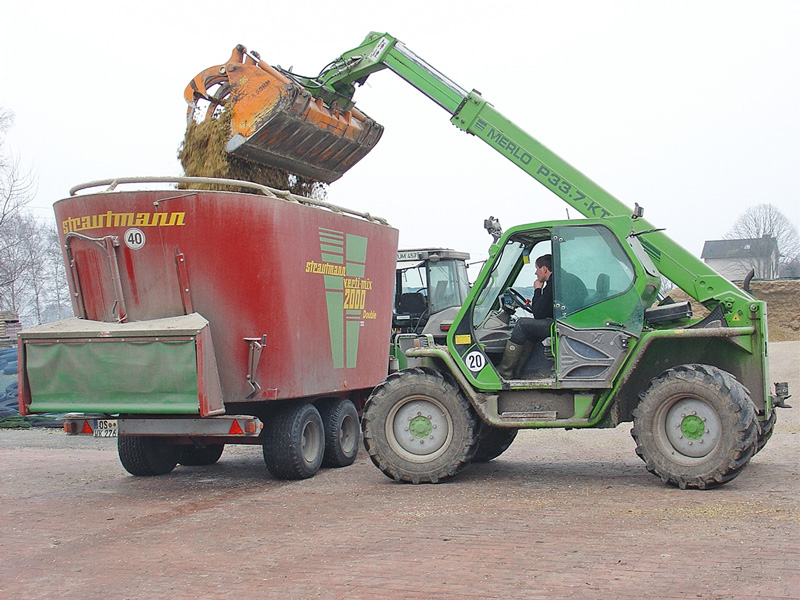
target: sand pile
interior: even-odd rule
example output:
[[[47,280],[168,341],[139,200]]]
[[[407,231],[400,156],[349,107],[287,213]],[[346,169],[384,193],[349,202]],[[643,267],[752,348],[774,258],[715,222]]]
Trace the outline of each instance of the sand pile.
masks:
[[[750,287],[753,296],[767,303],[767,313],[769,336],[769,341],[774,342],[800,340],[800,310],[798,306],[798,297],[800,297],[800,280],[752,281]],[[677,301],[692,300],[683,291],[675,289],[667,294]],[[692,301],[694,316],[702,317],[709,313],[699,303]],[[740,287],[742,282],[736,282]]]

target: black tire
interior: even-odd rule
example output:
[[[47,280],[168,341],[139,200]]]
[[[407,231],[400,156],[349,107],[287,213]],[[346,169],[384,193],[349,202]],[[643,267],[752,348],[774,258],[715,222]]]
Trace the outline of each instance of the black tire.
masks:
[[[325,436],[321,416],[313,404],[296,404],[277,411],[265,422],[263,445],[263,452],[265,464],[272,475],[279,479],[293,480],[310,478],[320,469],[325,449]]]
[[[745,388],[730,374],[712,366],[697,364],[688,364],[669,369],[652,380],[633,413],[634,423],[631,433],[637,444],[636,452],[646,464],[648,470],[665,482],[680,487],[705,489],[726,483],[738,476],[755,452],[757,442],[758,428],[754,406]]]
[[[326,467],[339,468],[351,465],[355,460],[358,453],[361,436],[359,416],[355,406],[351,400],[347,399],[336,398],[318,403],[317,407],[321,415],[325,436],[325,449],[322,465]]]
[[[453,477],[469,464],[477,449],[479,422],[470,404],[455,384],[438,372],[430,369],[415,368],[400,371],[391,375],[372,392],[366,404],[362,420],[364,443],[372,461],[386,476],[395,480],[415,483],[437,483]]]
[[[486,462],[490,461],[504,453],[511,445],[518,433],[518,429],[512,429],[496,427],[487,427],[485,432],[479,439],[477,450],[471,462]]]
[[[118,441],[118,451],[120,462],[127,472],[135,476],[154,476],[168,474],[174,469],[178,462],[179,448],[166,442],[164,439],[155,437],[129,436],[119,436]]]
[[[777,411],[774,405],[770,416],[767,420],[759,422],[759,426],[758,439],[755,453],[760,452],[764,447],[772,436],[777,419]]]
[[[224,444],[211,444],[201,448],[193,445],[183,446],[179,447],[178,463],[185,466],[205,466],[215,464],[220,458],[224,449]]]

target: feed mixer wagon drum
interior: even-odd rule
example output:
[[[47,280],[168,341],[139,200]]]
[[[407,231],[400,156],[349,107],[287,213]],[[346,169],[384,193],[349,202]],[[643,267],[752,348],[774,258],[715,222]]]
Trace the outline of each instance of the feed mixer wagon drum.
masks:
[[[28,358],[25,402],[29,411],[94,411],[106,413],[169,414],[192,412],[205,416],[235,410],[256,415],[254,405],[265,401],[347,395],[374,387],[386,376],[398,232],[382,220],[327,205],[252,193],[170,189],[153,191],[111,191],[74,195],[54,204],[77,318],[27,332],[21,344]]]

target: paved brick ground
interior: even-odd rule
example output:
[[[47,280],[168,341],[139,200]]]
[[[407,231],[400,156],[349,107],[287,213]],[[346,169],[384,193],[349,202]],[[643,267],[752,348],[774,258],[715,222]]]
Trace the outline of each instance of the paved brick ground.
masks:
[[[683,491],[663,486],[635,455],[627,424],[611,432],[546,431],[521,433],[509,451],[491,464],[473,465],[451,483],[425,486],[396,485],[375,469],[363,453],[351,468],[322,471],[312,480],[288,483],[274,480],[265,471],[258,447],[231,447],[214,467],[181,467],[165,478],[133,478],[121,470],[112,441],[67,437],[52,431],[0,431],[0,598],[182,598],[381,599],[476,598],[800,599],[800,428],[797,408],[782,413],[774,438],[734,482],[712,491]]]

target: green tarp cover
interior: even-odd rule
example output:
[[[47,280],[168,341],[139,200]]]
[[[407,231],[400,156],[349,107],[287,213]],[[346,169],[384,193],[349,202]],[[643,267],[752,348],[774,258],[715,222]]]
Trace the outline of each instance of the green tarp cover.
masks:
[[[32,401],[30,407],[31,412],[84,412],[162,414],[198,414],[199,410],[195,340],[145,339],[136,340],[79,341],[25,344],[25,363]]]

